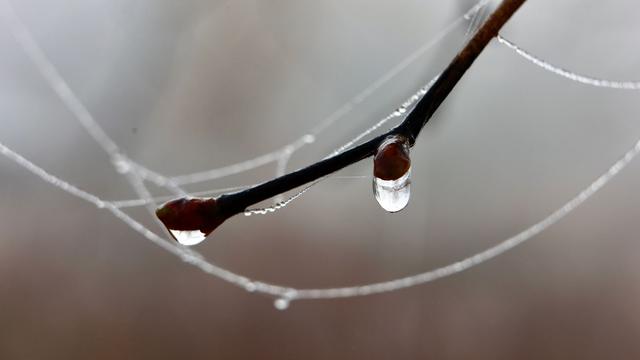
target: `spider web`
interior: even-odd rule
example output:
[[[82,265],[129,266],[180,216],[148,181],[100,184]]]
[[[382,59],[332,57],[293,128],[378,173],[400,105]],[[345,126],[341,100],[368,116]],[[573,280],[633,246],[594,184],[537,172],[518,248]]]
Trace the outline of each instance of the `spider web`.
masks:
[[[144,182],[151,182],[170,191],[177,196],[198,196],[213,195],[245,188],[252,185],[240,186],[189,193],[183,189],[184,185],[209,181],[251,170],[275,162],[275,176],[286,174],[288,161],[296,151],[314,142],[318,135],[351,112],[358,105],[443,39],[465,20],[470,22],[470,29],[477,29],[481,11],[490,1],[486,0],[480,1],[461,17],[457,18],[430,40],[327,117],[307,133],[278,149],[245,161],[219,168],[170,177],[156,172],[129,158],[105,132],[53,66],[19,18],[8,1],[0,0],[0,15],[18,44],[31,60],[46,82],[77,121],[110,157],[114,169],[126,179],[139,197],[132,199],[108,201],[81,189],[51,174],[0,142],[0,153],[48,183],[75,196],[111,213],[145,238],[205,272],[251,292],[266,294],[276,298],[274,305],[279,309],[286,309],[292,300],[344,298],[388,292],[419,285],[461,272],[498,256],[532,238],[560,220],[579,206],[605,185],[632,161],[640,151],[640,139],[617,161],[583,190],[545,218],[517,234],[483,251],[451,264],[421,273],[387,281],[356,286],[318,289],[300,289],[258,281],[232,272],[213,263],[194,250],[177,244],[166,233],[164,237],[147,228],[127,214],[122,209],[138,206],[146,206],[153,218],[157,220],[153,215],[158,202],[169,200],[173,197],[153,197]],[[587,85],[625,90],[640,90],[640,82],[604,80],[569,71],[538,58],[502,36],[498,36],[499,42],[534,64],[557,75]],[[393,121],[401,121],[434,82],[437,77],[416,92],[394,111],[327,156],[333,156],[350,148],[373,132]],[[273,206],[259,209],[247,209],[246,215],[263,214],[280,209],[301,196],[315,184],[330,177],[324,177],[312,183],[287,199],[275,198]],[[333,178],[362,178],[362,176],[333,176]]]

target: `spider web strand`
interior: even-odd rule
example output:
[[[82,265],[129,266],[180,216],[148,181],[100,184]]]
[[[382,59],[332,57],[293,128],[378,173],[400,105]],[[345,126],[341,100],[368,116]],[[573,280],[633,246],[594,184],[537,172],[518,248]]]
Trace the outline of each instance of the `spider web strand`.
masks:
[[[617,81],[604,79],[600,79],[576,73],[554,65],[528,52],[514,43],[506,39],[499,34],[496,39],[502,44],[515,51],[516,53],[532,63],[550,72],[573,81],[592,86],[598,87],[627,90],[640,90],[640,81]]]

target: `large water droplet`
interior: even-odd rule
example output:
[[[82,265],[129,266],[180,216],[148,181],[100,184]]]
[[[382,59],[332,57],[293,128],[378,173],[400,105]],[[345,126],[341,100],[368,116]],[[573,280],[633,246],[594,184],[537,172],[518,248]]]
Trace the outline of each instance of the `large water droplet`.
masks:
[[[173,236],[179,243],[183,245],[190,246],[198,244],[203,241],[207,236],[199,230],[187,231],[177,230],[173,230],[169,229],[169,230]]]
[[[374,176],[373,183],[373,189],[375,198],[383,209],[389,212],[398,212],[406,207],[410,198],[411,170],[409,169],[403,176],[395,180],[383,180]]]

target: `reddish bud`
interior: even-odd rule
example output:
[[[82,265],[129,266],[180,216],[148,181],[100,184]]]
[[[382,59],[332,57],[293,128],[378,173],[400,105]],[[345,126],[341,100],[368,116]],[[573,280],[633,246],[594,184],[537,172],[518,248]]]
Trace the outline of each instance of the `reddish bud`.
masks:
[[[396,180],[400,178],[408,172],[411,166],[411,163],[409,155],[409,146],[406,138],[399,136],[390,136],[381,143],[374,158],[374,177],[384,180]]]

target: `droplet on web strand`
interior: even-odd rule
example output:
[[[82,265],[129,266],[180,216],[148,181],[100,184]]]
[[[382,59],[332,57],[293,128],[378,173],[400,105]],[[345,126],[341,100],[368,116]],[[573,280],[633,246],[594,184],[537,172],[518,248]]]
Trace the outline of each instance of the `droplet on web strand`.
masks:
[[[121,174],[125,174],[131,171],[131,164],[128,160],[122,159],[118,159],[113,162],[115,168],[117,172]]]
[[[248,281],[248,282],[244,284],[244,287],[247,292],[254,292],[257,290],[257,286],[254,282],[250,281]]]
[[[279,298],[274,301],[274,307],[278,310],[287,310],[290,304],[290,300],[286,298]]]

